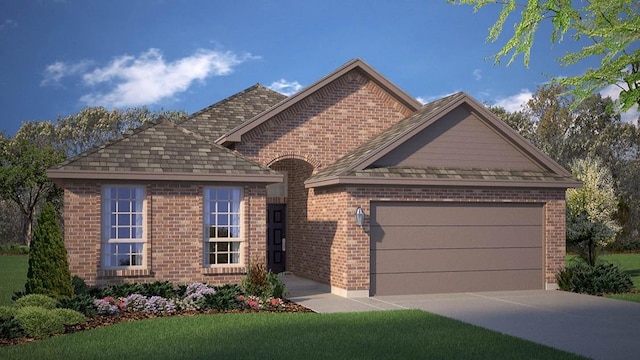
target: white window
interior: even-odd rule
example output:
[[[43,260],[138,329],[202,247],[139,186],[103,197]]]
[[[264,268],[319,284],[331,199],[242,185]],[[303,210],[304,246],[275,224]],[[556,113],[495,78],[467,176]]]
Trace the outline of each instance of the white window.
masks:
[[[242,239],[241,220],[241,190],[238,188],[207,188],[204,192],[204,259],[205,265],[213,265],[240,264]]]
[[[102,268],[120,268],[143,267],[145,263],[144,255],[145,245],[145,222],[144,207],[145,189],[141,186],[108,186],[103,188],[102,201],[102,222],[103,226],[102,263]]]

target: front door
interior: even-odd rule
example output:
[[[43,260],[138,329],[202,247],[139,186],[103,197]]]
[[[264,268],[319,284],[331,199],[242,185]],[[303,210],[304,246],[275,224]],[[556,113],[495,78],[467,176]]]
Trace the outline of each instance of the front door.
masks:
[[[267,229],[268,233],[267,237],[268,239],[268,269],[275,273],[286,271],[286,205],[282,204],[268,204],[268,225]]]

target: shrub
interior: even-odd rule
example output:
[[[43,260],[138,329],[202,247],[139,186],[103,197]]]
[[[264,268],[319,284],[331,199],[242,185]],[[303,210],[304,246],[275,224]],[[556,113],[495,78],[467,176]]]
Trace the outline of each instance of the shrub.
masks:
[[[113,297],[106,297],[102,299],[95,299],[93,302],[97,312],[100,315],[115,315],[120,313],[124,308],[124,301],[120,298],[117,299]]]
[[[176,296],[176,291],[172,283],[168,281],[154,281],[154,282],[142,284],[142,290],[139,294],[149,297],[157,296],[165,298],[171,298]]]
[[[231,284],[215,287],[215,293],[211,294],[205,294],[203,302],[204,304],[204,309],[221,310],[226,310],[239,309],[244,306],[243,301],[238,298],[243,295],[242,290],[239,285]]]
[[[116,298],[123,297],[123,298],[133,294],[142,294],[144,290],[142,285],[138,283],[124,283],[122,284],[110,285],[100,288],[94,288],[89,291],[90,295],[96,298],[104,298],[111,297]]]
[[[27,336],[35,338],[43,338],[55,334],[64,332],[64,325],[60,318],[51,311],[41,307],[35,306],[24,306],[26,307],[19,308],[15,317],[18,323],[24,331]]]
[[[251,296],[266,297],[270,291],[270,286],[267,269],[264,263],[255,260],[251,262],[246,275],[242,282],[242,289],[246,295]]]
[[[285,284],[278,275],[273,273],[269,271],[268,275],[268,279],[270,286],[270,292],[267,296],[274,298],[282,298],[286,295],[287,291]]]
[[[85,294],[86,295],[75,295],[70,298],[61,299],[58,303],[58,308],[61,308],[74,310],[83,314],[87,317],[93,317],[97,315],[97,309],[94,303],[94,298],[90,296]]]
[[[77,311],[69,309],[63,308],[51,309],[51,313],[59,318],[63,325],[74,325],[84,323],[86,322],[86,317],[81,313]]]
[[[12,317],[16,314],[16,309],[12,307],[8,306],[0,306],[0,322],[4,320],[8,319]]]
[[[14,339],[21,338],[26,336],[24,330],[14,315],[12,315],[5,318],[0,318],[0,338],[9,339]]]
[[[52,204],[48,203],[43,208],[38,217],[37,225],[34,230],[29,253],[29,264],[25,288],[27,294],[45,294],[58,298],[73,296],[73,288],[71,282],[71,276],[68,265],[67,258],[67,253],[63,241],[62,235],[55,208]]]
[[[184,290],[180,289],[179,288],[179,292],[183,294],[183,298],[176,301],[176,306],[181,310],[191,310],[189,311],[202,310],[205,306],[205,301],[204,297],[208,294],[215,294],[215,289],[203,283],[196,282],[184,287]]]
[[[143,311],[147,313],[158,314],[165,314],[172,313],[176,311],[176,307],[172,300],[157,296],[153,296],[147,299],[147,303]]]
[[[0,255],[27,255],[29,252],[29,247],[24,245],[12,244],[10,245],[4,245],[0,246]]]
[[[89,294],[89,288],[86,283],[83,279],[75,275],[71,279],[74,292],[75,295],[85,295]]]
[[[41,307],[47,309],[52,309],[56,308],[58,302],[54,298],[41,294],[30,294],[20,298],[14,302],[14,307],[19,308],[28,306],[32,306]]]
[[[594,266],[590,266],[584,263],[574,263],[557,274],[558,284],[561,289],[579,293],[585,293],[595,295],[606,293],[620,293],[629,292],[633,286],[630,276],[614,264],[599,263]]]

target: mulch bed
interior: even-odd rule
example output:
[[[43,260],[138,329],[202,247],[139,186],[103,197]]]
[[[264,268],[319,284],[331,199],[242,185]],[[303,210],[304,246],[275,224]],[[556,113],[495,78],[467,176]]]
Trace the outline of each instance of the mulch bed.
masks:
[[[98,328],[115,324],[162,317],[181,316],[192,316],[206,314],[244,313],[262,313],[266,312],[273,313],[312,313],[313,311],[305,307],[291,301],[285,300],[285,306],[283,310],[277,311],[252,310],[250,309],[222,311],[215,310],[201,311],[181,311],[170,314],[160,315],[151,314],[140,312],[123,312],[117,315],[107,316],[97,316],[92,318],[88,318],[86,323],[70,326],[65,326],[65,333],[52,336],[59,336],[76,332]],[[0,347],[21,344],[41,340],[32,338],[6,339],[0,338]]]

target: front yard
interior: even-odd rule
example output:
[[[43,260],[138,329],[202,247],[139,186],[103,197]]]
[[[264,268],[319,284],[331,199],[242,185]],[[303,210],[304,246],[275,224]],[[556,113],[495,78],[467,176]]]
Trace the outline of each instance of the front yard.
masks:
[[[316,359],[398,359],[421,358],[457,359],[580,359],[571,354],[418,310],[328,314],[302,313],[260,313],[203,315],[184,317],[171,317],[120,324],[0,349],[0,359],[120,359],[139,358],[162,359],[256,359]]]

